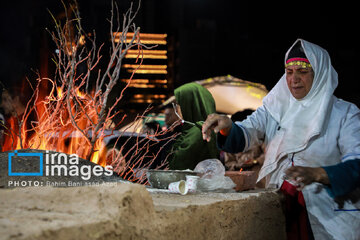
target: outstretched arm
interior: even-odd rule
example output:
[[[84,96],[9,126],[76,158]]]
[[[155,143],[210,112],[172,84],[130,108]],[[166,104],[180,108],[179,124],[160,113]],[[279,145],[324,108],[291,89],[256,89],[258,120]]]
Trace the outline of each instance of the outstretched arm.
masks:
[[[232,125],[232,120],[228,117],[226,115],[222,115],[214,113],[209,115],[208,116],[206,120],[202,126],[202,131],[203,139],[209,142],[211,139],[211,134],[213,130],[216,134],[221,131],[225,134],[223,135],[227,135],[230,133]]]

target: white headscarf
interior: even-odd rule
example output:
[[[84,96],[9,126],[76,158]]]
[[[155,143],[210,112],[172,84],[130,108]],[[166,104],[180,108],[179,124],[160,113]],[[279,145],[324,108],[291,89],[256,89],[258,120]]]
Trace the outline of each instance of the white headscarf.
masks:
[[[326,50],[316,45],[301,39],[297,39],[286,54],[284,64],[291,49],[300,41],[306,56],[312,66],[314,73],[314,77],[311,89],[307,95],[303,99],[299,100],[293,97],[287,85],[285,73],[274,87],[263,100],[263,105],[274,119],[278,122],[282,130],[281,133],[277,134],[270,142],[267,148],[264,165],[259,174],[259,180],[276,169],[277,162],[285,155],[305,149],[311,138],[320,134],[323,130],[332,105],[332,96],[338,83],[338,74],[332,66],[330,58]]]

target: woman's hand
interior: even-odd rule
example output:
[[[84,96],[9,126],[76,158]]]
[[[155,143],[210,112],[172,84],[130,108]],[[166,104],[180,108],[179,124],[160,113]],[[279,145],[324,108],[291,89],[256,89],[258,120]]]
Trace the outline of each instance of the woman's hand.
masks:
[[[293,166],[288,169],[285,172],[286,176],[284,178],[292,181],[298,186],[297,190],[301,191],[303,187],[310,184],[314,182],[318,182],[324,184],[330,184],[329,181],[326,171],[322,168],[321,167],[315,168],[309,167]]]
[[[229,133],[231,129],[232,125],[232,120],[228,117],[226,115],[214,114],[216,113],[208,115],[207,120],[203,123],[202,127],[202,131],[203,139],[209,142],[211,139],[211,132],[213,131],[217,134],[220,130],[224,131],[225,135]]]

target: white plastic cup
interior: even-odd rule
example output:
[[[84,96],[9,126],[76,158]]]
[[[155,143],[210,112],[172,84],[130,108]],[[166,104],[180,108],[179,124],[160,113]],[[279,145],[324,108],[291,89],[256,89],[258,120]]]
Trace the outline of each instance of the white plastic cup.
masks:
[[[182,180],[181,181],[175,182],[169,184],[168,189],[171,193],[180,193],[182,195],[186,195],[188,192],[188,188],[186,182],[187,181]]]
[[[188,191],[192,193],[194,193],[197,191],[197,187],[198,179],[201,177],[197,176],[191,175],[186,175],[186,184],[188,188]]]

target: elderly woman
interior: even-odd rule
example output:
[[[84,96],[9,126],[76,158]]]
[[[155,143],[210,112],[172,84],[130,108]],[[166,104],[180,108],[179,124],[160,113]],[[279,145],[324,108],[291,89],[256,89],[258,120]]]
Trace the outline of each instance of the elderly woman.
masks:
[[[174,90],[176,102],[174,106],[176,109],[176,114],[180,119],[182,124],[181,129],[181,134],[176,139],[172,149],[172,153],[169,157],[169,168],[181,170],[186,169],[194,169],[199,162],[206,159],[219,158],[219,150],[217,149],[215,140],[207,142],[203,141],[202,136],[202,125],[209,114],[215,113],[215,102],[211,94],[207,89],[196,83],[188,83]]]
[[[286,216],[288,239],[353,239],[360,239],[360,201],[346,201],[342,208],[338,207],[333,198],[325,189],[323,184],[315,182],[306,186],[301,190],[297,184],[302,182],[286,181],[286,170],[293,166],[297,166],[317,168],[324,166],[334,166],[339,163],[360,158],[360,110],[353,104],[336,98],[333,94],[338,82],[338,76],[332,65],[327,51],[316,45],[300,39],[293,44],[286,54],[285,59],[285,73],[279,81],[263,100],[263,105],[244,121],[234,123],[226,116],[214,114],[209,115],[203,126],[203,137],[206,141],[211,139],[210,133],[213,129],[217,134],[218,145],[225,151],[232,152],[246,151],[252,144],[264,142],[266,146],[265,161],[260,171],[258,181],[266,177],[266,187],[271,188],[280,188],[286,198]]]

